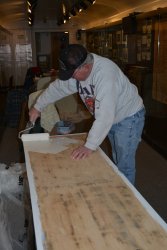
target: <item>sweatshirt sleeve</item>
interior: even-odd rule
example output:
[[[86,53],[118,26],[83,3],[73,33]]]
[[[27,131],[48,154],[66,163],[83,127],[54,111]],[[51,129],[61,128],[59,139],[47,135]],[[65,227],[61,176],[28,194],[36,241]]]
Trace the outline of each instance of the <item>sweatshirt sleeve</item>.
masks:
[[[36,102],[34,106],[37,110],[41,112],[48,104],[53,103],[61,99],[66,96],[70,95],[76,92],[77,92],[76,81],[77,80],[71,79],[67,81],[62,81],[58,79],[55,80],[55,81],[51,83],[47,89],[40,95]]]
[[[104,74],[98,74],[96,78],[97,84],[96,89],[95,110],[95,119],[91,128],[88,134],[87,140],[86,141],[85,146],[93,150],[96,150],[97,148],[103,141],[107,135],[113,124],[115,115],[116,106],[118,95],[119,95],[117,85],[117,76],[113,73],[112,75],[111,71],[107,77],[107,74],[103,75]]]

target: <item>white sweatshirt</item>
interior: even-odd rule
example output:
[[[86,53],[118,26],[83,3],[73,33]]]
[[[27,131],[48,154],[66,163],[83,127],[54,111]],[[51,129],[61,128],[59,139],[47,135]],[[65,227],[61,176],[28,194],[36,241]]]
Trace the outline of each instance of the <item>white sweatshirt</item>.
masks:
[[[97,55],[92,53],[94,60],[93,67],[91,72],[88,78],[84,81],[80,81],[78,90],[76,80],[72,78],[66,81],[62,81],[57,79],[48,87],[38,99],[34,107],[40,111],[47,105],[56,101],[66,96],[74,93],[79,91],[80,96],[83,101],[89,110],[94,116],[95,120],[88,134],[85,146],[95,151],[99,145],[100,145],[107,135],[113,124],[117,123],[126,118],[134,114],[138,111],[143,107],[143,102],[141,98],[138,93],[137,87],[131,83],[128,79],[115,63],[108,59]]]

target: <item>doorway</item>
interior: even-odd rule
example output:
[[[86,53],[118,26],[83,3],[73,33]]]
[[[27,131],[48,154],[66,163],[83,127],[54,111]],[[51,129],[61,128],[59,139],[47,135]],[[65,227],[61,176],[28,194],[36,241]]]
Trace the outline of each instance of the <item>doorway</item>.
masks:
[[[52,69],[58,70],[59,63],[58,61],[60,50],[66,47],[69,43],[69,33],[67,32],[36,32],[35,35],[36,48],[36,52],[37,66],[41,68],[42,72],[45,73]]]

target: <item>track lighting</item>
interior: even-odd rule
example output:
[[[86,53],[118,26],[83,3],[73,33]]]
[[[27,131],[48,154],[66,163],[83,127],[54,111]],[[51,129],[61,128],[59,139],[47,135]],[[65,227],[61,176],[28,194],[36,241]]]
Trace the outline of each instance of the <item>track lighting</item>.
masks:
[[[33,18],[34,19],[32,14],[29,14],[28,17],[28,22],[29,26],[32,26],[33,22]]]
[[[68,9],[68,13],[66,10],[66,5],[64,5],[64,7],[65,11],[63,11],[61,20],[58,20],[57,25],[61,25],[62,24],[67,22],[65,21],[67,21],[72,17],[70,16],[75,16],[83,10],[85,10],[91,5],[89,4],[94,4],[95,2],[95,0],[78,0],[77,2],[70,7]]]
[[[28,22],[29,26],[32,26],[33,24],[34,16],[34,12],[35,8],[37,5],[38,0],[27,0],[27,6],[28,18]]]

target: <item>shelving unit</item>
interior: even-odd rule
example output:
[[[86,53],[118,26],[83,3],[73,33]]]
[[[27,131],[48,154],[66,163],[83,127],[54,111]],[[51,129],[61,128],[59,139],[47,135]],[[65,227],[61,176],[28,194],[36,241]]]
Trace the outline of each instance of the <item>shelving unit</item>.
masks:
[[[136,34],[128,34],[128,35],[123,32],[122,25],[118,25],[111,27],[100,29],[88,31],[86,33],[86,38],[87,47],[90,51],[111,59],[120,65],[124,66],[128,64],[128,65],[149,66],[153,64],[153,42],[154,38],[153,27],[153,19],[143,19],[141,22],[140,20],[137,30]]]
[[[136,60],[138,64],[148,64],[153,63],[153,42],[154,38],[153,25],[153,20],[151,19],[146,19],[141,22],[141,24],[140,28],[141,32],[137,35],[136,40]]]
[[[128,62],[128,56],[127,39],[127,35],[124,35],[122,30],[120,26],[118,27],[114,27],[114,29],[109,28],[100,30],[90,31],[86,32],[87,38],[87,47],[89,51],[96,53],[100,55],[111,59],[116,62],[120,61],[125,63]]]

